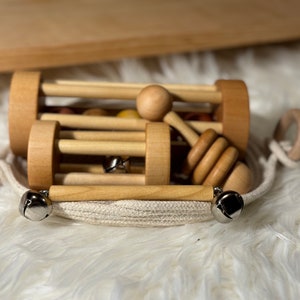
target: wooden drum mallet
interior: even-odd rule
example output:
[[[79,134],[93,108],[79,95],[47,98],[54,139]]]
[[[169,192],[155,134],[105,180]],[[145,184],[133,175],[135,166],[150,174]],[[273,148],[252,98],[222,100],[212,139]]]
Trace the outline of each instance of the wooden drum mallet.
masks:
[[[124,185],[143,184],[150,185],[169,184],[170,176],[170,133],[169,126],[163,123],[150,123],[146,125],[145,141],[104,141],[94,140],[90,141],[84,140],[64,139],[60,139],[60,127],[58,122],[54,121],[35,121],[32,127],[30,134],[28,148],[28,179],[30,188],[37,189],[48,189],[51,185],[55,184],[55,174],[59,171],[60,154],[105,156],[109,155],[139,157],[145,157],[145,174],[82,174],[82,182],[78,176],[75,184],[87,184],[92,182],[97,185],[104,184],[120,184]]]

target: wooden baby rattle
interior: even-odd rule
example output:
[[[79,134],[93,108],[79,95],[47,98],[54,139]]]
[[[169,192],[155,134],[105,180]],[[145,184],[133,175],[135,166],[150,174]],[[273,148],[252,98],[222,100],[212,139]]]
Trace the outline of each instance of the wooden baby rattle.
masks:
[[[227,191],[223,192],[220,188],[208,186],[180,185],[159,185],[137,186],[74,186],[54,185],[48,190],[39,191],[30,190],[24,193],[20,201],[19,210],[21,214],[28,219],[34,221],[40,221],[51,215],[53,206],[51,202],[82,201],[118,201],[130,199],[135,199],[139,201],[195,201],[210,202],[212,213],[218,222],[227,223],[238,218],[244,207],[244,201],[239,193],[232,191]]]
[[[147,85],[145,84],[99,83],[60,81],[56,83],[48,83],[42,81],[40,72],[16,72],[12,78],[10,92],[9,115],[9,129],[10,145],[14,154],[26,157],[27,147],[30,129],[34,121],[39,119],[44,120],[56,120],[63,126],[70,128],[98,130],[145,130],[146,121],[141,119],[120,119],[117,121],[108,116],[103,116],[49,113],[51,107],[45,106],[44,98],[48,96],[59,97],[72,97],[109,99],[114,98],[129,100],[135,100],[140,90]],[[247,90],[244,84],[238,81],[233,81],[217,81],[215,85],[210,86],[184,85],[164,85],[169,89],[173,96],[173,101],[183,101],[203,104],[210,104],[213,109],[212,111],[216,119],[216,122],[210,122],[188,121],[197,132],[201,132],[208,128],[214,128],[217,132],[222,134],[232,142],[239,150],[241,154],[245,151],[249,124],[249,110]]]
[[[192,147],[191,151],[185,163],[184,170],[184,174],[187,175],[193,171],[193,183],[196,184],[218,185],[223,184],[226,189],[234,189],[241,193],[249,191],[251,184],[251,173],[248,167],[242,163],[237,161],[239,154],[238,150],[234,147],[230,146],[227,140],[223,137],[218,137],[217,133],[212,129],[208,129],[200,138],[197,133],[180,118],[172,109],[172,95],[163,87],[156,85],[151,85],[142,89],[137,98],[137,110],[142,117],[150,121],[164,121],[179,131]],[[230,181],[225,180],[229,175]]]
[[[247,89],[245,85],[242,81],[234,80],[228,81],[220,80],[216,82],[216,86],[222,91],[223,100],[216,110],[215,115],[218,121],[222,121],[222,129],[220,133],[228,139],[230,143],[234,145],[239,151],[241,156],[244,156],[247,147],[249,134],[249,125],[250,121],[249,104]],[[178,130],[192,147],[198,139],[198,134],[189,126],[172,110],[173,96],[167,89],[159,85],[149,85],[141,90],[137,97],[136,103],[138,112],[144,119],[152,121],[161,121],[163,120]],[[213,128],[208,126],[208,127],[204,129]]]
[[[145,157],[145,174],[82,174],[76,177],[76,184],[90,183],[99,184],[169,184],[170,176],[170,135],[169,126],[163,123],[147,123],[144,141],[118,141],[71,139],[64,139],[60,138],[60,127],[58,122],[54,121],[35,121],[31,129],[28,147],[28,178],[29,186],[34,189],[46,189],[55,183],[55,174],[59,169],[60,154],[75,155],[93,155],[100,156],[107,155],[141,157]]]

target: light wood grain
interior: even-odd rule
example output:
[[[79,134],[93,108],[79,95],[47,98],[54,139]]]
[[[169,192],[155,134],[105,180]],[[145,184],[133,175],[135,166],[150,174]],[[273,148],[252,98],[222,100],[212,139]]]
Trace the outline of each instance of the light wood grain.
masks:
[[[103,201],[107,200],[112,201],[137,199],[135,200],[162,200],[166,201],[170,200],[193,201],[206,201],[211,202],[213,199],[213,188],[210,186],[202,186],[186,185],[182,186],[178,185],[159,185],[137,186],[114,186],[116,185],[108,186],[74,186],[52,185],[49,190],[49,196],[52,201],[88,201],[99,200]]]
[[[257,0],[240,1],[232,0],[171,0],[162,1],[158,0],[146,1],[131,0],[127,1],[117,0],[96,0],[28,1],[17,0],[0,2],[0,71],[10,71],[18,69],[47,67],[89,63],[126,57],[143,56],[189,51],[224,48],[297,39],[300,37],[300,2],[296,0],[263,1]]]

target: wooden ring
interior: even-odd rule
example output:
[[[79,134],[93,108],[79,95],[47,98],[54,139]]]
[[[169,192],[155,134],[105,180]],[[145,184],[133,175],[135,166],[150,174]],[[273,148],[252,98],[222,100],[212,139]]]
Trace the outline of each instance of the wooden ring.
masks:
[[[228,146],[228,142],[225,138],[221,137],[219,137],[213,144],[198,164],[194,170],[192,177],[192,180],[193,184],[202,184],[204,180],[211,170],[219,158]]]
[[[146,124],[146,144],[145,167],[145,185],[168,185],[170,182],[170,170],[171,158],[170,160],[171,145],[170,130],[168,125],[162,122],[155,122]]]
[[[252,184],[252,174],[248,166],[243,163],[239,161],[235,164],[235,165],[233,169],[230,173],[225,182],[223,185],[223,189],[224,191],[231,190],[235,191],[241,194],[244,194],[250,191]]]
[[[288,157],[293,160],[300,160],[300,109],[292,109],[290,110],[289,110],[283,115],[278,123],[274,133],[274,136],[275,140],[279,141],[283,140],[290,126],[294,123],[296,123],[297,127],[297,134],[296,138],[292,147],[288,153]]]
[[[244,82],[239,80],[219,80],[215,82],[218,89],[222,95],[222,101],[221,105],[219,105],[214,114],[217,121],[222,122],[223,126],[222,135],[227,138],[230,143],[237,148],[240,154],[240,158],[243,158],[246,152],[248,142],[250,126],[250,121],[249,98],[247,88]]]
[[[32,126],[30,133],[28,145],[28,161],[27,165],[28,173],[28,181],[30,188],[38,190],[44,189],[48,189],[54,182],[54,176],[57,169],[58,171],[59,158],[59,154],[56,150],[56,141],[59,136],[59,131],[60,127],[58,122],[54,121],[35,121]]]
[[[207,129],[200,135],[197,141],[191,149],[188,154],[186,159],[183,164],[182,173],[187,176],[189,175],[202,158],[214,142],[217,139],[218,135],[213,129]]]
[[[37,118],[39,107],[39,101],[38,97],[41,78],[41,72],[15,72],[11,81],[9,103],[9,130],[10,146],[14,154],[26,157],[29,136],[32,125]]]
[[[231,146],[230,145],[223,153],[211,171],[206,178],[203,184],[206,185],[219,186],[222,184],[226,177],[229,172],[237,161],[239,155],[238,151],[235,147]]]

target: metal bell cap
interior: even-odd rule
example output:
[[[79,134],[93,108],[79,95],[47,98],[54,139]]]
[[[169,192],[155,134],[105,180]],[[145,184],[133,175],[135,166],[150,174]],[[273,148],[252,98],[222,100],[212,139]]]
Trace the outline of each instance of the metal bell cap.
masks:
[[[21,198],[19,208],[20,214],[26,218],[33,221],[40,221],[44,219],[50,215],[52,211],[52,205],[51,201],[48,197],[48,192],[46,191],[40,191],[40,192],[32,190],[28,190],[30,191],[25,192]]]
[[[228,223],[238,218],[242,211],[244,207],[244,202],[242,196],[238,193],[234,191],[227,191],[223,192],[217,193],[212,204],[211,211],[217,221],[221,223]]]

